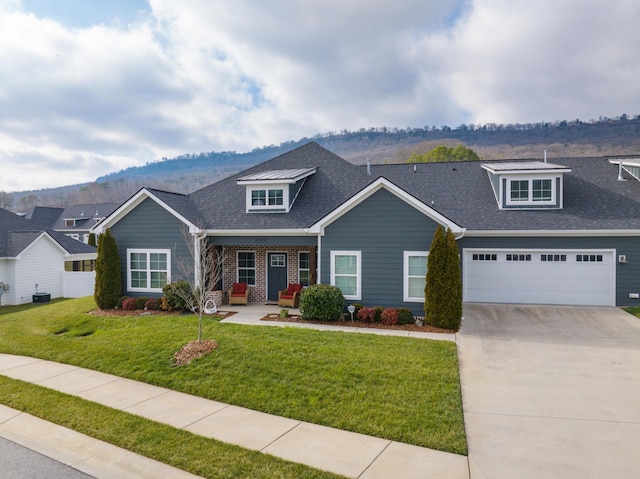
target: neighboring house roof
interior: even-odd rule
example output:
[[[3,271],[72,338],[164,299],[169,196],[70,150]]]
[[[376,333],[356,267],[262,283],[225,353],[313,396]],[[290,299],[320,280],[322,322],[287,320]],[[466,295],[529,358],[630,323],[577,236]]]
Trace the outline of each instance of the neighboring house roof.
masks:
[[[24,217],[42,225],[49,228],[53,227],[53,226],[60,216],[65,208],[55,207],[33,206],[24,216]]]
[[[44,227],[30,220],[0,208],[0,257],[9,258],[14,258],[18,256],[31,244],[43,234],[47,235],[69,254],[91,254],[96,252],[96,248],[85,244],[50,229]]]
[[[72,205],[65,207],[51,227],[58,231],[63,231],[70,233],[77,231],[81,232],[90,230],[99,220],[108,216],[114,212],[118,207],[120,203],[104,203],[100,204],[86,204]],[[67,224],[68,221],[73,221],[73,224]]]
[[[499,173],[521,168],[523,164],[517,160],[480,162],[481,161],[356,166],[312,142],[201,189],[188,196],[144,188],[117,210],[105,223],[113,224],[145,198],[152,197],[178,217],[212,232],[247,233],[258,231],[315,233],[347,208],[357,205],[360,199],[379,187],[385,188],[413,205],[427,215],[444,224],[455,226],[466,234],[516,234],[524,232],[547,234],[554,232],[640,231],[640,182],[634,179],[618,181],[618,166],[601,157],[579,158],[554,158],[553,163],[527,162],[525,166],[532,172],[554,170],[563,173],[563,208],[549,209],[500,209],[491,185],[488,170]],[[247,212],[246,184],[255,181],[286,179],[312,169],[289,212]]]

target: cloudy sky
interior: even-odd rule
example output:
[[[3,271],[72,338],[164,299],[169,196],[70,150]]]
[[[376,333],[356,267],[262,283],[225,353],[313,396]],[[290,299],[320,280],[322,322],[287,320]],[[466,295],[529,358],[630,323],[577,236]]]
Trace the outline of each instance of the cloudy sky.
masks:
[[[234,150],[239,152],[325,132],[381,126],[414,127],[446,125],[549,121],[640,114],[640,2],[634,0],[401,0],[381,2],[366,0],[148,0],[0,0],[0,191],[15,191],[81,183],[126,167],[190,152]]]

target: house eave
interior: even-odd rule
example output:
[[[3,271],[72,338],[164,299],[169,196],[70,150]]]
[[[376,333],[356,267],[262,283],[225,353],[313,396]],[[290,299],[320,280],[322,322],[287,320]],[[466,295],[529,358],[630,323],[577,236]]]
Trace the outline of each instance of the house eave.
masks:
[[[254,229],[250,230],[230,229],[221,230],[213,229],[207,229],[205,232],[207,236],[243,236],[247,237],[262,236],[318,236],[319,233],[311,232],[307,229],[270,229],[258,230]]]
[[[557,237],[592,237],[596,236],[600,237],[611,236],[640,236],[640,229],[593,229],[589,230],[466,230],[465,237]]]

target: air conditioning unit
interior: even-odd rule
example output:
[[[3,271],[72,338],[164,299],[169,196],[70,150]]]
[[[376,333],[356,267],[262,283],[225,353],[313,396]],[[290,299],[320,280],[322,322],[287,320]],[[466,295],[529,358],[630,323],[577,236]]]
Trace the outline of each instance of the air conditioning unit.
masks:
[[[627,263],[627,259],[626,255],[619,255],[618,258],[618,262],[621,263]]]

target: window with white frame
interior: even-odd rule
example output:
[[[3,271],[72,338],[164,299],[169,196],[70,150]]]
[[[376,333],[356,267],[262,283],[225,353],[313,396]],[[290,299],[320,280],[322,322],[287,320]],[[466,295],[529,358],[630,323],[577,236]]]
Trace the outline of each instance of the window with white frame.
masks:
[[[424,291],[426,283],[427,263],[428,251],[404,251],[404,301],[409,302],[423,302],[425,299]]]
[[[237,274],[238,282],[243,282],[251,286],[255,286],[256,282],[256,254],[252,251],[237,251]]]
[[[161,292],[163,287],[167,285],[170,281],[171,276],[170,271],[170,250],[159,250],[127,249],[127,289],[131,291]]]
[[[304,286],[310,286],[310,252],[306,251],[300,251],[298,255],[298,282]]]
[[[361,251],[331,251],[331,284],[338,287],[342,292],[346,300],[357,300],[361,299]]]
[[[508,189],[507,204],[515,205],[518,204],[538,204],[553,203],[555,196],[555,182],[552,178],[542,179],[531,179],[516,178],[508,180]]]
[[[277,187],[275,188],[257,188],[249,189],[250,197],[249,210],[261,209],[276,209],[280,210],[286,207],[285,202],[285,189],[281,187]]]

